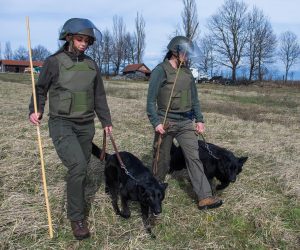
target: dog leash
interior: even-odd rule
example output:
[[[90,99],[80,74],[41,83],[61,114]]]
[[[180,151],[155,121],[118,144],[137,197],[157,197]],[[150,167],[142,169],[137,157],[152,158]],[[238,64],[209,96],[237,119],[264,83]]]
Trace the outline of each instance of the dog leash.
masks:
[[[127,170],[126,166],[122,160],[118,150],[112,134],[113,133],[109,132],[108,133],[109,136],[114,149],[116,156],[121,168],[123,169],[126,175],[127,175],[137,183],[139,181]],[[105,156],[106,140],[106,132],[107,131],[103,130],[103,148],[101,152],[100,158],[101,162],[103,160]]]
[[[103,161],[105,159],[106,149],[106,133],[104,129],[103,131],[103,139],[102,150],[100,154],[100,161]]]
[[[218,160],[220,159],[214,155],[210,149],[208,144],[205,139],[203,133],[196,133],[198,134],[198,138],[200,134],[205,145],[205,147],[210,155],[214,158]]]
[[[160,154],[159,151],[160,151],[160,147],[162,142],[162,136],[164,135],[160,134],[158,135],[159,137],[157,141],[157,145],[156,148],[155,157],[153,163],[153,168],[152,166],[154,176],[156,176],[158,168],[158,162]],[[164,130],[166,131],[169,127],[169,123],[167,122],[164,126]]]

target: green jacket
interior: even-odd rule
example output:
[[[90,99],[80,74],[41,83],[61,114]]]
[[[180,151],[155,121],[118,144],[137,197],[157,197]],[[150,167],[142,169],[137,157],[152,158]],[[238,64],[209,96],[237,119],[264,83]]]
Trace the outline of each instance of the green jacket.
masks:
[[[161,101],[158,99],[163,96],[167,99],[164,103],[168,102],[169,97],[166,98],[166,94],[161,95],[167,85],[170,85],[170,76],[168,80],[166,69],[166,64],[169,71],[173,71],[172,76],[176,74],[177,70],[172,67],[167,59],[164,62],[156,66],[156,68],[152,71],[149,83],[147,99],[147,115],[154,128],[162,122],[161,117],[165,116],[165,105],[161,105]],[[196,122],[203,122],[203,116],[201,112],[200,105],[198,98],[197,89],[194,80],[191,76],[192,75],[189,69],[185,68],[181,68],[179,72],[178,79],[185,79],[187,88],[184,88],[184,82],[179,83],[179,89],[184,89],[186,90],[191,89],[186,93],[190,93],[190,98],[187,94],[187,100],[191,100],[191,105],[189,106],[189,101],[185,102],[186,107],[191,107],[188,109],[172,110],[172,106],[167,116],[168,119],[177,120],[187,120],[191,118],[185,115],[187,113],[193,112],[194,116]],[[175,89],[173,97],[179,92],[176,89],[177,82],[176,81]],[[180,76],[180,74],[187,75],[185,76]],[[170,74],[170,72],[167,73]]]
[[[92,93],[93,108],[93,114],[88,116],[74,117],[67,117],[63,118],[78,122],[83,122],[91,120],[95,117],[95,112],[103,127],[112,125],[110,111],[107,103],[106,94],[104,88],[103,82],[98,68],[95,62],[89,57],[83,54],[78,56],[66,51],[62,51],[64,52],[59,52],[47,58],[43,65],[36,87],[37,103],[37,107],[39,112],[44,113],[44,108],[47,98],[47,94],[50,89],[57,85],[60,80],[60,64],[58,60],[57,56],[62,53],[69,57],[73,62],[83,62],[84,60],[88,60],[94,65],[95,71],[95,75],[92,81],[90,88],[90,93],[94,92]],[[29,114],[34,113],[33,100],[31,97],[31,101],[29,107]],[[50,112],[50,116],[55,118],[56,114]],[[50,94],[48,98],[52,98]],[[87,80],[88,82],[91,80]]]

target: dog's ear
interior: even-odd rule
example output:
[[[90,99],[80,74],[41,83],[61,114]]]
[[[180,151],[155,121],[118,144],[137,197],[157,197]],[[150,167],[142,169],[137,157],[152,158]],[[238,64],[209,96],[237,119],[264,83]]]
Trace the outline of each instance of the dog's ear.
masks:
[[[247,161],[248,157],[242,157],[238,158],[239,163],[241,166]]]

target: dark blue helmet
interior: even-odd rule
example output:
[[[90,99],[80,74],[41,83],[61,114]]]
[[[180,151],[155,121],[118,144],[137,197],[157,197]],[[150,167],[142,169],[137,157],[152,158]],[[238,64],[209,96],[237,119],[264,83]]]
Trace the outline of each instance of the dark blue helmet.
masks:
[[[65,22],[59,36],[59,40],[66,40],[67,35],[72,35],[77,34],[86,35],[90,37],[91,39],[90,46],[96,40],[101,42],[102,36],[101,32],[97,29],[97,28],[90,20],[81,18],[71,18]]]

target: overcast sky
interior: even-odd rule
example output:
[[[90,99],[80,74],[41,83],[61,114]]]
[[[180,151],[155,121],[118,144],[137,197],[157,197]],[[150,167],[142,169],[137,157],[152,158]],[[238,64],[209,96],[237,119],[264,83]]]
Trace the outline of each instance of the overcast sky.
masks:
[[[90,19],[100,30],[111,29],[113,21],[113,16],[116,15],[123,18],[127,31],[133,33],[134,31],[134,20],[138,11],[143,17],[146,24],[146,48],[144,58],[145,63],[151,68],[161,61],[163,56],[163,52],[172,34],[181,22],[181,12],[183,8],[182,0],[82,0],[81,1],[75,0],[71,1],[63,0],[0,0],[0,40],[2,51],[4,51],[5,42],[10,41],[11,45],[13,51],[20,46],[25,46],[27,49],[26,16],[30,18],[31,41],[32,47],[40,44],[44,46],[52,52],[56,52],[58,31],[66,20],[73,17],[81,17]],[[265,15],[269,17],[276,35],[288,30],[294,32],[300,41],[300,0],[244,0],[250,8],[254,5],[263,10]],[[208,1],[200,0],[196,0],[199,21],[200,35],[204,33],[207,20],[224,2],[224,0],[214,0]]]

